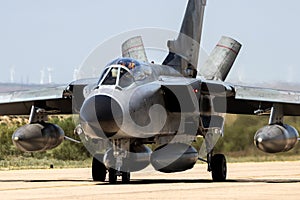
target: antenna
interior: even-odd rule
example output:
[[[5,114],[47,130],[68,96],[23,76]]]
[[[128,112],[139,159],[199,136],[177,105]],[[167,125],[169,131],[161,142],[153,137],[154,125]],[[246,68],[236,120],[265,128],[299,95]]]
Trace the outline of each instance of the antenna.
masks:
[[[48,83],[51,84],[52,82],[52,76],[53,68],[49,68],[51,67],[47,68],[48,72]]]

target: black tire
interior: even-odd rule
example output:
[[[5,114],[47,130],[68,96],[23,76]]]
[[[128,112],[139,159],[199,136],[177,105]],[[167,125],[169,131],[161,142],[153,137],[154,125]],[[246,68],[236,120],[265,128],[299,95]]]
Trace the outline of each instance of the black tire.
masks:
[[[124,184],[130,183],[130,172],[122,172],[122,183],[126,183]]]
[[[212,177],[213,181],[216,182],[222,182],[226,180],[227,172],[227,168],[226,159],[224,155],[222,154],[217,154],[213,156],[211,161]]]
[[[117,174],[115,169],[113,168],[109,168],[109,183],[112,184],[116,184],[117,180]]]
[[[105,166],[102,162],[103,158],[103,156],[102,154],[98,154],[93,157],[92,166],[92,175],[93,181],[99,181],[104,182],[106,178],[106,176],[107,170]]]

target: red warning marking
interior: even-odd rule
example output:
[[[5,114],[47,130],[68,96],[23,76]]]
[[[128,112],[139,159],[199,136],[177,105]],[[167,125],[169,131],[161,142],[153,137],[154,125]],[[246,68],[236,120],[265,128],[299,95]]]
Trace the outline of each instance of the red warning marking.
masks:
[[[124,54],[129,52],[133,49],[140,48],[138,47],[143,47],[143,44],[139,44],[141,45],[132,46],[129,48],[125,50],[124,49]]]
[[[225,48],[230,50],[236,54],[238,54],[238,52],[231,48],[223,45],[217,44],[217,47]]]

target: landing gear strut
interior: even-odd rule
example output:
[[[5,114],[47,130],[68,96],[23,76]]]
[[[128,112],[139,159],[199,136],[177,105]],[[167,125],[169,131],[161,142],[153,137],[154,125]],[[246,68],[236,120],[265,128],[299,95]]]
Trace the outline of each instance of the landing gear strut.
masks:
[[[218,141],[215,139],[217,138],[221,135],[215,134],[212,130],[205,135],[205,140],[207,155],[208,171],[211,172],[213,181],[218,182],[222,182],[226,180],[227,172],[227,165],[225,156],[222,154],[213,154],[213,151],[215,143],[214,141]]]
[[[129,183],[130,181],[130,173],[124,165],[124,160],[128,157],[128,153],[130,148],[130,140],[113,140],[113,146],[110,152],[110,156],[109,156],[111,160],[108,171],[109,173],[109,183],[113,184],[117,183],[117,179],[120,175],[122,178],[122,183]]]

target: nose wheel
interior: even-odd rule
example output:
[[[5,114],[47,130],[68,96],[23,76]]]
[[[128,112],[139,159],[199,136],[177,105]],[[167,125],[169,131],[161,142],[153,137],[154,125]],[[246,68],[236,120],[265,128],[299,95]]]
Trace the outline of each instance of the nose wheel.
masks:
[[[118,175],[119,176],[123,177],[122,178],[122,183],[125,184],[126,184],[130,182],[130,172],[119,172],[115,169],[114,168],[110,168],[109,171],[109,183],[112,184],[116,184],[117,182]]]
[[[126,184],[130,183],[130,172],[122,172],[122,183]]]
[[[117,172],[114,168],[110,168],[109,171],[109,183],[112,184],[116,184],[117,180]]]
[[[94,181],[99,181],[104,182],[106,178],[106,175],[107,171],[106,167],[103,163],[103,155],[101,154],[97,154],[93,157],[92,166],[92,177]]]

